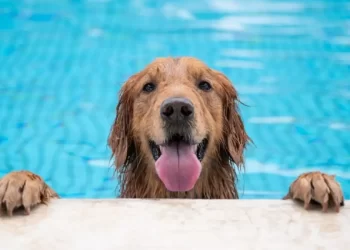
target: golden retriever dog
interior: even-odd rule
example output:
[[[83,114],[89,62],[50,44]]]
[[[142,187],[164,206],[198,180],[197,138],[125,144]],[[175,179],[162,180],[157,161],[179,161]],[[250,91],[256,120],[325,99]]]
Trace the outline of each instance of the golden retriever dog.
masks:
[[[122,87],[116,109],[116,117],[110,133],[108,142],[111,149],[115,167],[120,178],[121,198],[178,198],[201,199],[238,199],[235,166],[239,169],[244,166],[244,151],[250,140],[238,111],[238,97],[236,89],[224,74],[210,68],[198,59],[186,57],[180,58],[158,58],[140,72],[130,77]],[[45,183],[41,177],[28,171],[18,171],[7,174],[0,181],[0,200],[3,208],[10,216],[16,207],[23,207],[28,215],[32,206],[41,203],[46,203],[52,198],[59,198],[55,191]],[[337,212],[344,203],[342,190],[334,176],[319,172],[309,172],[301,175],[291,184],[289,192],[283,199],[297,199],[303,201],[305,209],[308,209],[310,202],[314,201],[322,205],[323,211],[327,211],[330,204]]]

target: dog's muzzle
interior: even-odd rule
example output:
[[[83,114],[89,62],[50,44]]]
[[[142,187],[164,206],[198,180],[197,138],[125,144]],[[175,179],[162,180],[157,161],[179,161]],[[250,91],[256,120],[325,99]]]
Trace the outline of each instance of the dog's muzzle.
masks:
[[[188,98],[173,97],[165,100],[162,104],[160,110],[160,115],[164,123],[165,141],[156,143],[151,140],[150,143],[150,147],[155,163],[156,171],[159,177],[169,191],[178,192],[190,191],[194,186],[201,172],[201,161],[204,156],[208,142],[208,138],[204,138],[199,141],[195,141],[193,137],[194,115],[195,110],[192,102]]]

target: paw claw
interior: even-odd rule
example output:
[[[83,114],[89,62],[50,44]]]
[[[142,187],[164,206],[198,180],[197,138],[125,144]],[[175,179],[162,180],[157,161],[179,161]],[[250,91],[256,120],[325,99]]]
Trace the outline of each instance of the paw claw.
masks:
[[[25,210],[25,215],[30,215],[30,207],[26,207]]]
[[[292,199],[292,198],[289,192],[281,199],[285,200]]]
[[[340,208],[341,207],[337,206],[336,205],[335,210],[338,214],[340,212]]]
[[[327,212],[328,208],[328,202],[324,203],[322,205],[322,210],[323,212]]]

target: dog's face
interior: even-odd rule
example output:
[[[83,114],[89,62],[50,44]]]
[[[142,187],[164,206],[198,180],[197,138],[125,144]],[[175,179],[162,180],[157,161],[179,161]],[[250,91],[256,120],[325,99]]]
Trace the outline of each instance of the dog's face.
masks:
[[[131,77],[122,88],[115,121],[109,141],[118,167],[136,160],[146,162],[151,171],[155,171],[165,186],[170,191],[188,191],[192,189],[197,181],[203,168],[210,167],[211,162],[227,157],[238,165],[243,162],[243,151],[248,138],[244,130],[243,124],[236,108],[237,93],[231,83],[223,74],[213,70],[197,59],[191,58],[162,58],[154,61],[139,73]]]

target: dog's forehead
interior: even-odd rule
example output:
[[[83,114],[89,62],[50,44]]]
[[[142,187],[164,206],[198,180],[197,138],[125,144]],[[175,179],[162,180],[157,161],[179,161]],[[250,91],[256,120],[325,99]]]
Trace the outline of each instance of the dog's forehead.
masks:
[[[151,78],[156,79],[160,81],[164,81],[170,79],[175,79],[186,78],[190,77],[193,78],[197,78],[201,76],[204,72],[208,70],[208,67],[201,61],[197,59],[189,57],[181,57],[179,58],[159,58],[155,60],[146,68]]]

